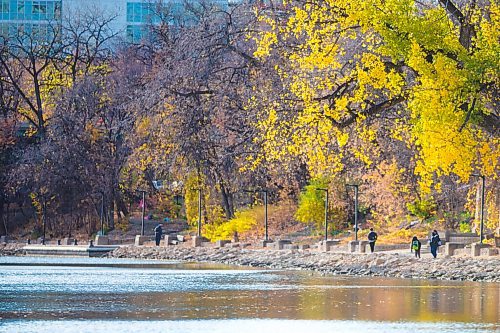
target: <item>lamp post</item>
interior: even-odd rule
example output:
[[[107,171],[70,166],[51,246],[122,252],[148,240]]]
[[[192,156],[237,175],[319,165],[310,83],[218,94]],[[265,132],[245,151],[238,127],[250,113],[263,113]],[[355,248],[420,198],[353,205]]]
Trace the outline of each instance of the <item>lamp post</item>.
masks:
[[[358,239],[358,193],[359,185],[355,184],[346,184],[346,187],[353,187],[355,191],[355,210],[354,214],[355,230],[355,241],[359,240]]]
[[[200,237],[201,237],[201,227],[202,219],[201,221],[202,207],[202,192],[201,188],[194,188],[190,190],[197,191],[198,191],[198,219],[197,232],[197,236]]]
[[[46,231],[46,199],[44,195],[42,198],[42,213],[43,229],[43,233],[42,244],[45,245]]]
[[[261,190],[244,190],[244,192],[253,193],[263,193],[264,195],[265,216],[265,225],[264,223],[265,229],[265,235],[264,240],[267,241],[269,240],[268,235],[268,190],[264,189],[259,189]]]
[[[472,176],[476,177],[481,178],[482,182],[481,189],[481,206],[480,225],[480,242],[482,245],[483,241],[483,237],[484,221],[484,214],[485,194],[485,182],[486,180],[484,175],[478,174],[472,174]]]
[[[146,208],[145,196],[147,192],[148,191],[142,190],[137,190],[137,192],[142,193],[142,207],[141,224],[141,236],[144,236],[145,222],[145,206]]]
[[[318,188],[315,190],[320,191],[325,191],[326,195],[325,200],[325,211],[324,215],[325,225],[325,241],[329,240],[328,239],[328,212],[329,196],[329,192],[327,188]]]
[[[104,214],[104,194],[102,191],[101,196],[101,205],[100,216],[101,236],[104,236],[103,226]]]

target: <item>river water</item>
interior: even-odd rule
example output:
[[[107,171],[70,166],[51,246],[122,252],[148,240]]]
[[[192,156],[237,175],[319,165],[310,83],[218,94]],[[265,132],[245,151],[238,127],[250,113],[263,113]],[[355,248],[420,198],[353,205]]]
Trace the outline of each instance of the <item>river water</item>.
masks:
[[[365,332],[500,332],[500,283],[453,282],[401,279],[324,276],[312,272],[245,269],[220,265],[113,259],[28,257],[0,257],[0,332],[232,332],[353,332],[357,330]]]

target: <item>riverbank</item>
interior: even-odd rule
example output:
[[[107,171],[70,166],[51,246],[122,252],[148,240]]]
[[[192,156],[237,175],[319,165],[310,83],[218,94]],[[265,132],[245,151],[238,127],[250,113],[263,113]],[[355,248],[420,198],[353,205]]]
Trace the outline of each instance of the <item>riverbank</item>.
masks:
[[[234,248],[216,248],[171,246],[167,247],[131,246],[120,247],[109,253],[107,257],[118,258],[143,259],[154,260],[175,260],[191,262],[203,262],[287,270],[307,270],[336,275],[394,277],[403,278],[472,281],[500,282],[500,257],[447,257],[441,256],[436,259],[425,257],[417,259],[405,253],[385,253],[381,252],[372,254],[323,252],[312,250],[285,250]],[[0,256],[7,256],[24,255],[23,244],[2,244],[0,248]]]
[[[25,253],[26,252],[22,248],[26,245],[25,244],[15,243],[10,243],[4,244],[6,243],[0,243],[0,256],[15,256],[24,255]]]
[[[406,278],[475,281],[500,282],[500,257],[482,258],[452,257],[425,258],[417,259],[410,256],[396,253],[380,253],[368,254],[323,252],[313,251],[254,249],[228,248],[213,248],[161,247],[146,247],[124,246],[109,253],[108,257],[166,260],[174,260],[217,263],[265,268],[295,270],[308,270],[337,275],[370,276],[376,276]]]

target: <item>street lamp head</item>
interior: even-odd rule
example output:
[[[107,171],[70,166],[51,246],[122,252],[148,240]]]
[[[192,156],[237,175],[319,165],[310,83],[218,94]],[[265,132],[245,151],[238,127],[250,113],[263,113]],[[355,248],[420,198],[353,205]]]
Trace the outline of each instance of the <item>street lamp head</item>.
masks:
[[[316,188],[316,190],[321,191],[328,191],[328,189],[326,188]]]

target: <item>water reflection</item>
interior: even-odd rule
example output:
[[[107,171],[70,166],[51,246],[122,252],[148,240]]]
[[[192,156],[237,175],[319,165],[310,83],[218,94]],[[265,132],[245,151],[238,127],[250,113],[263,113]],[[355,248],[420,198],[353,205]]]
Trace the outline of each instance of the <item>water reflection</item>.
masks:
[[[438,332],[443,333],[496,332],[499,325],[491,324],[463,323],[400,323],[364,321],[316,321],[294,320],[268,320],[254,319],[252,320],[212,320],[160,321],[108,320],[100,321],[78,320],[50,321],[27,321],[11,320],[0,322],[0,332],[12,332],[17,331],[25,333],[31,333],[74,332],[75,328],[79,333],[114,332],[146,332],[150,333],[171,332],[205,332],[229,333],[282,332],[347,333],[357,332],[370,333],[380,332],[391,333],[409,332],[430,333]]]
[[[488,283],[429,281],[374,278],[326,277],[304,272],[287,272],[260,270],[239,270],[197,269],[177,263],[163,268],[156,266],[133,266],[147,263],[128,263],[135,269],[119,267],[95,267],[51,266],[24,266],[0,265],[0,316],[4,323],[13,323],[12,319],[76,319],[80,318],[141,320],[148,319],[160,320],[187,319],[243,319],[248,318],[310,320],[349,320],[401,322],[498,323],[500,319],[500,284]]]

